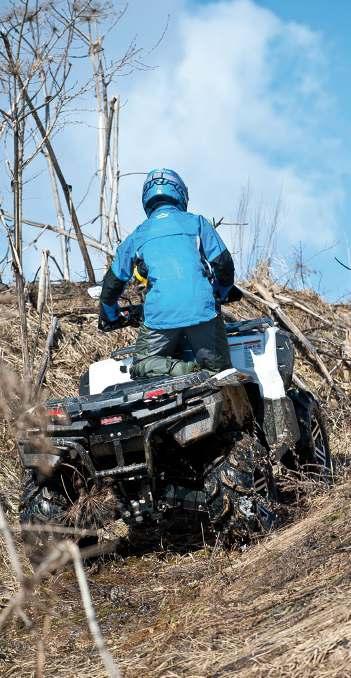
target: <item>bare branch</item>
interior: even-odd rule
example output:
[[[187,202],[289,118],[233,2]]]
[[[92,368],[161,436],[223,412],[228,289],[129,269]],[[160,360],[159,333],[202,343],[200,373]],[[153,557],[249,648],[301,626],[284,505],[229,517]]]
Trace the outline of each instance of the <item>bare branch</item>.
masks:
[[[67,548],[71,554],[78,583],[85,612],[90,632],[93,638],[107,673],[110,678],[121,678],[120,672],[112,656],[106,648],[96,617],[92,601],[78,546],[72,542],[67,542]]]
[[[73,543],[66,541],[55,544],[45,559],[44,558],[31,577],[26,580],[26,585],[21,587],[19,591],[13,596],[7,605],[0,613],[0,628],[2,628],[8,621],[13,613],[22,608],[26,602],[33,594],[35,587],[53,571],[63,567],[72,560],[73,563],[90,632],[94,641],[108,676],[111,678],[122,678],[119,669],[112,656],[106,648],[96,617],[78,547]],[[88,557],[97,553],[97,548],[94,546],[84,550],[84,555]],[[109,552],[116,546],[116,542],[111,542],[107,544],[107,549],[100,549],[100,553],[104,551]]]
[[[20,274],[23,275],[21,262],[20,262],[17,251],[15,247],[15,246],[12,235],[10,231],[7,226],[4,216],[5,214],[1,208],[0,210],[0,220],[3,226],[8,238],[13,258]],[[13,217],[10,218],[13,219]]]
[[[350,271],[351,271],[351,267],[350,267],[341,261],[336,257],[333,258],[342,266],[346,269]]]
[[[120,178],[119,165],[119,128],[120,106],[120,99],[118,98],[114,104],[114,116],[113,125],[111,162],[112,166],[112,191],[111,196],[108,228],[109,238],[109,243],[112,247],[114,239],[116,239],[118,244],[121,240],[121,235],[120,231],[118,210],[119,190],[119,182]]]
[[[44,229],[64,236],[71,239],[77,240],[77,235],[74,233],[68,233],[68,231],[50,224],[46,224],[22,218],[22,222],[27,224],[36,228]],[[112,248],[105,246],[90,236],[85,235],[84,238],[87,246],[89,246],[113,257],[114,252]],[[8,219],[13,219],[12,215],[4,212],[4,216]]]
[[[24,96],[26,102],[31,112],[38,129],[43,139],[45,139],[45,144],[57,176],[62,188],[66,202],[71,214],[73,224],[86,268],[89,281],[95,285],[95,275],[85,243],[80,228],[80,226],[71,197],[71,192],[62,172],[61,168],[50,141],[46,136],[46,132],[28,92],[19,74],[18,81]],[[13,66],[13,57],[10,43],[6,35],[1,34],[8,57],[9,61]]]
[[[23,584],[24,577],[22,568],[17,552],[13,538],[10,530],[7,523],[4,511],[0,501],[0,533],[2,534],[5,544],[13,571],[19,584]],[[26,614],[19,608],[18,613],[21,617],[27,627],[32,626]]]
[[[37,394],[44,380],[47,369],[49,365],[53,346],[54,344],[56,335],[59,328],[59,322],[58,318],[54,316],[52,319],[47,338],[41,364],[39,370],[35,383],[34,390],[34,394]]]
[[[23,571],[21,565],[11,533],[8,526],[2,506],[0,501],[0,531],[3,537],[12,567],[17,579],[20,584],[23,580]]]

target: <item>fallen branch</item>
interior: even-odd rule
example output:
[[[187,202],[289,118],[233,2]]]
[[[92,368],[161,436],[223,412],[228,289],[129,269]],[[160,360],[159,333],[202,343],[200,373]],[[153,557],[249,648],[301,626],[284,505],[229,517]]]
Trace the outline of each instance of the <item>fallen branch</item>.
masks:
[[[332,327],[340,327],[340,329],[343,329],[341,325],[337,325],[333,322],[323,317],[319,314],[312,310],[310,307],[303,303],[295,300],[288,296],[283,294],[277,294],[273,293],[274,299],[275,299],[282,303],[292,306],[303,311],[309,315],[317,319],[326,325]]]
[[[294,373],[292,377],[292,382],[299,388],[305,390],[310,390],[304,381]]]
[[[273,305],[272,310],[286,327],[291,331],[305,349],[312,355],[320,370],[327,380],[331,387],[335,387],[334,381],[325,365],[314,346],[305,336],[298,327],[285,313],[278,304],[275,303],[273,298],[267,289],[259,283],[256,283],[256,287],[260,295],[267,303],[269,302]]]
[[[52,524],[48,525],[44,524],[21,523],[21,525],[9,528],[11,533],[13,532],[22,534],[23,532],[38,533],[40,534],[45,533],[73,536],[80,539],[89,536],[97,537],[98,535],[97,530],[92,528],[88,528],[70,527],[57,524],[58,525]]]
[[[44,678],[45,657],[46,643],[50,627],[50,618],[47,613],[44,618],[43,627],[42,633],[40,635],[37,642],[37,660],[36,665],[35,678]]]
[[[285,327],[291,332],[306,351],[310,354],[317,365],[320,371],[326,379],[330,386],[338,393],[338,390],[332,377],[326,366],[320,357],[317,350],[309,340],[308,340],[297,326],[287,315],[281,308],[278,303],[264,286],[257,282],[255,283],[259,296],[250,292],[244,288],[238,286],[243,295],[250,300],[264,305],[271,309]]]
[[[99,309],[96,307],[79,307],[60,311],[56,314],[58,318],[72,316],[97,316],[99,313]]]

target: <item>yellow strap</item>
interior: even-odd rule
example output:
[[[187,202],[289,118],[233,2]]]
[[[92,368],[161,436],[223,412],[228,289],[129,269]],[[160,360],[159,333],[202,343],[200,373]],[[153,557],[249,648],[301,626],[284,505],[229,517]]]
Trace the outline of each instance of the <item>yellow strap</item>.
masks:
[[[134,277],[145,286],[147,286],[147,279],[142,276],[139,272],[137,266],[135,266],[133,272]]]

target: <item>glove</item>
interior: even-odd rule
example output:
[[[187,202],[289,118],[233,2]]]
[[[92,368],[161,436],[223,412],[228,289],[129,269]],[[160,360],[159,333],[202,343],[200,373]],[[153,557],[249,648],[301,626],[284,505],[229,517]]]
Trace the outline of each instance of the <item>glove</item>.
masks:
[[[107,304],[101,303],[100,307],[100,311],[98,323],[98,329],[104,332],[114,331],[112,330],[118,329],[122,326],[121,319],[121,315],[119,307],[117,303],[113,306],[108,306]]]
[[[242,291],[235,285],[233,285],[229,291],[227,295],[226,301],[227,303],[239,301],[242,299],[243,295]]]
[[[218,300],[222,303],[224,303],[231,288],[231,286],[223,286],[215,279],[213,283],[213,286],[214,294],[217,300]]]
[[[98,329],[103,332],[107,332],[115,330],[120,328],[121,326],[119,320],[113,321],[113,322],[106,320],[100,315],[98,322]]]
[[[234,302],[235,301],[239,301],[242,297],[242,292],[234,285],[229,286],[225,287],[220,285],[216,279],[213,284],[214,293],[216,298],[221,304],[226,303]]]

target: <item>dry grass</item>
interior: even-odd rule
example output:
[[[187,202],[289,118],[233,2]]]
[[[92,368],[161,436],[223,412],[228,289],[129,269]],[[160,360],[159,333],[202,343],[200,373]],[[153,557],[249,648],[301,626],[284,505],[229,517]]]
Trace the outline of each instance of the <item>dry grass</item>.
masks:
[[[109,649],[117,658],[125,676],[204,677],[227,675],[256,676],[348,676],[351,647],[350,595],[350,557],[351,541],[349,532],[351,487],[349,483],[335,489],[331,494],[315,498],[308,514],[296,524],[269,537],[243,554],[219,552],[213,556],[204,550],[180,557],[163,553],[106,563],[97,574],[88,572],[88,579],[102,629]],[[97,660],[79,604],[79,594],[69,571],[55,576],[37,592],[36,603],[30,610],[36,621],[34,630],[24,633],[19,624],[13,624],[6,637],[6,654],[1,675],[33,676],[37,659],[37,636],[48,614],[50,618],[50,630],[45,643],[45,676],[89,676],[99,678],[105,675]]]
[[[334,308],[309,291],[294,295],[335,326],[321,324],[300,309],[284,307],[299,327],[330,354],[321,354],[346,397],[339,403],[317,373],[311,361],[298,352],[296,372],[322,399],[331,431],[332,444],[339,460],[339,482],[330,492],[313,490],[308,508],[303,510],[295,523],[273,534],[244,553],[205,549],[180,556],[163,552],[128,558],[119,557],[87,571],[89,585],[108,649],[117,658],[124,676],[209,678],[214,676],[337,677],[351,676],[351,621],[350,552],[351,486],[345,466],[350,463],[349,445],[351,441],[349,395],[350,387],[348,362],[340,362],[346,331],[337,328],[339,322],[350,322],[350,307]],[[25,629],[21,620],[11,621],[0,641],[0,676],[102,678],[106,675],[89,635],[77,585],[70,568],[51,576],[38,587],[26,610],[33,623],[32,629]],[[97,355],[104,356],[116,345],[116,335],[97,335],[95,317],[78,312],[61,318],[61,333],[47,380],[46,391],[58,395],[75,392],[79,375]],[[4,419],[0,421],[0,495],[8,516],[15,526],[19,468],[13,439]],[[0,308],[0,337],[2,357],[7,365],[20,373],[21,363],[17,311],[9,298]],[[5,551],[0,547],[0,604],[4,606],[17,587]],[[53,300],[53,310],[59,314],[66,312],[68,292],[70,309],[92,310],[92,303],[83,291],[67,290],[62,299]],[[245,302],[232,308],[238,317],[247,318],[264,314]],[[44,318],[35,359],[37,367],[45,342],[49,319]],[[37,314],[32,309],[29,313],[31,337],[37,334]],[[132,334],[126,330],[118,338],[122,344],[129,343]],[[30,567],[22,553],[25,573],[30,574]]]

